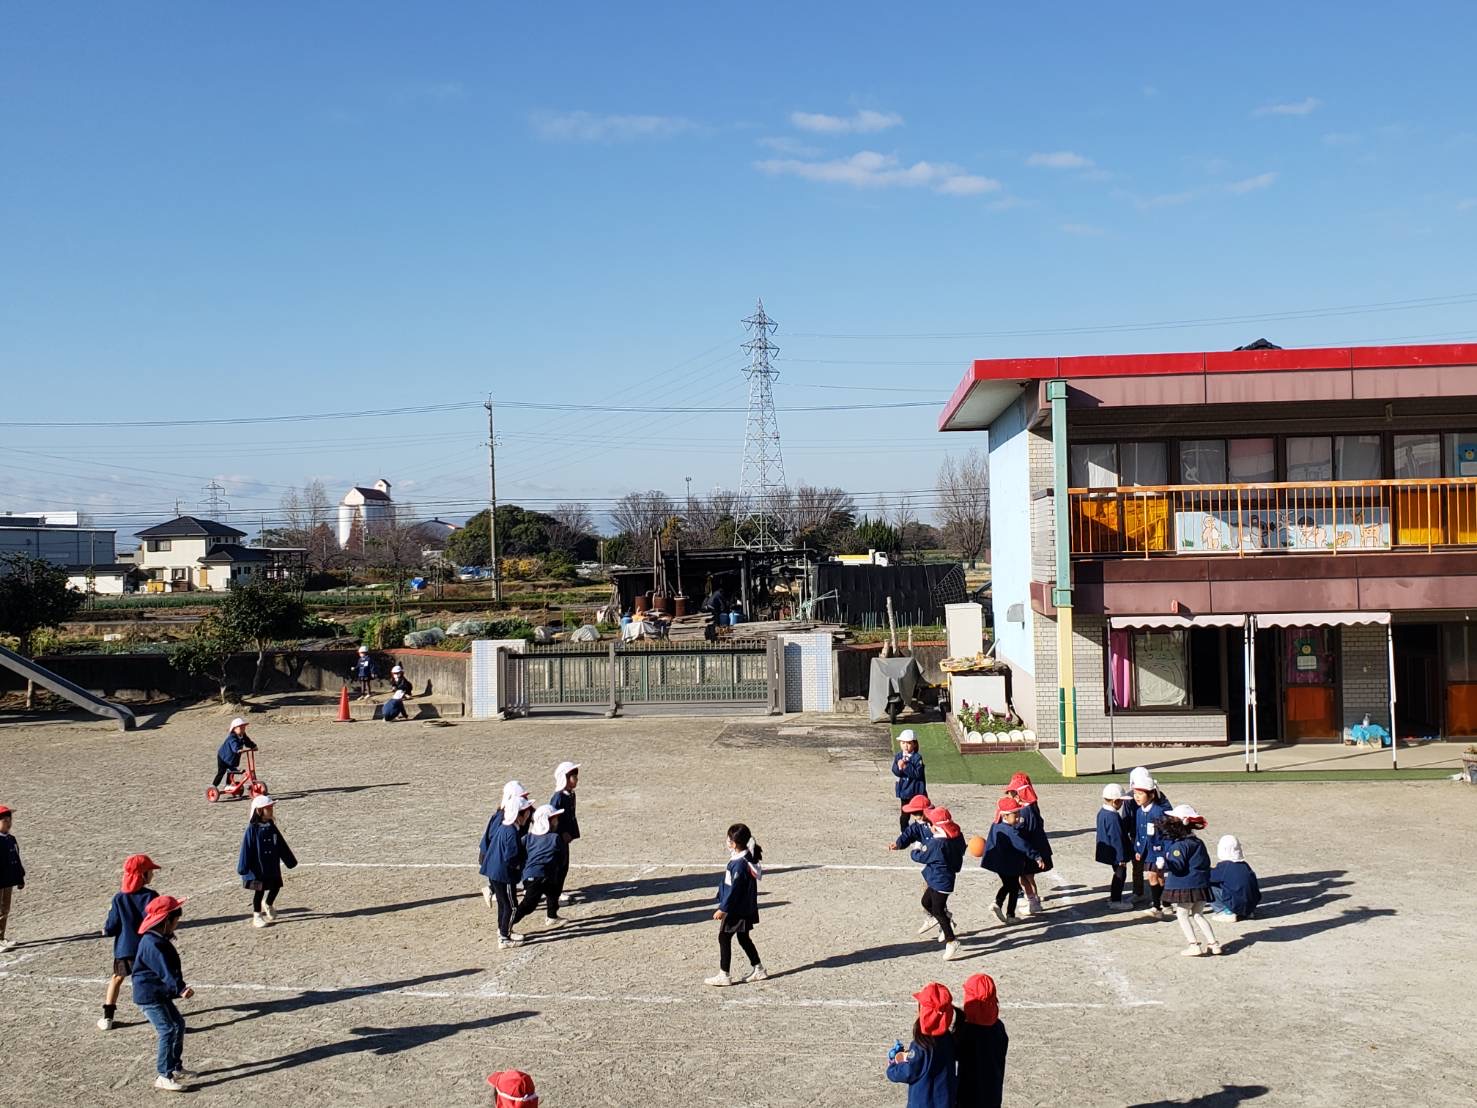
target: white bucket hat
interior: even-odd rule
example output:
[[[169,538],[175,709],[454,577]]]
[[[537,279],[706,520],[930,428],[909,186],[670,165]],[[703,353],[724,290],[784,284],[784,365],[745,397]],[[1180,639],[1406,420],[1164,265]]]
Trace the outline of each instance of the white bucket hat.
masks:
[[[550,832],[549,822],[551,818],[556,817],[562,814],[562,810],[546,804],[538,807],[533,815],[530,833],[537,835],[544,835]]]
[[[1130,789],[1139,789],[1152,790],[1157,787],[1154,779],[1146,767],[1137,767],[1130,771],[1129,780]]]
[[[917,744],[918,740],[915,733],[912,729],[906,729],[898,735],[897,740],[899,744],[908,743]]]
[[[554,776],[556,791],[563,791],[567,785],[569,774],[579,770],[580,764],[566,761],[560,763],[556,768]]]
[[[391,673],[403,673],[403,667],[397,664],[391,668]]]
[[[246,721],[241,717],[235,717],[229,725],[231,729],[248,726]]]
[[[368,647],[364,645],[360,645],[357,649],[357,653],[364,654],[370,653]]]
[[[1179,804],[1170,809],[1167,815],[1176,819],[1183,821],[1191,819],[1200,818],[1198,813],[1193,807],[1183,804]]]
[[[1126,799],[1126,793],[1122,786],[1115,782],[1105,786],[1102,791],[1102,799],[1105,801],[1117,801]]]
[[[262,794],[252,798],[251,809],[254,812],[263,808],[273,806],[274,802],[273,798],[267,794]]]
[[[1233,835],[1223,835],[1217,843],[1217,856],[1219,861],[1232,862],[1245,862],[1242,848],[1238,838]]]

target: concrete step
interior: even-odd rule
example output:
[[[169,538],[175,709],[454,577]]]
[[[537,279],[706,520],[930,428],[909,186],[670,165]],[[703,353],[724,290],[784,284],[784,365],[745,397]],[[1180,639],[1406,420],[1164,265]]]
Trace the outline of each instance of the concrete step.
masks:
[[[333,698],[319,703],[297,703],[270,709],[273,719],[280,721],[337,719],[339,709],[338,698]],[[445,718],[463,718],[465,705],[459,700],[428,698],[416,698],[407,702],[407,715],[410,720]],[[379,720],[384,701],[379,699],[371,700],[350,700],[350,717],[356,721]]]

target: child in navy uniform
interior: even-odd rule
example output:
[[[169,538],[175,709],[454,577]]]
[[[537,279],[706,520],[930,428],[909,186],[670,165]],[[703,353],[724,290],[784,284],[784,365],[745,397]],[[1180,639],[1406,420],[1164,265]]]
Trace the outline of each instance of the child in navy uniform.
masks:
[[[117,1002],[124,979],[131,976],[139,942],[139,929],[148,906],[159,894],[146,887],[153,874],[161,868],[145,854],[135,854],[125,860],[120,892],[113,896],[102,934],[114,938],[112,975],[106,988],[102,1017],[97,1022],[98,1029],[106,1031],[113,1028]]]
[[[1213,895],[1212,908],[1215,919],[1242,920],[1253,917],[1261,898],[1258,881],[1255,872],[1245,860],[1239,840],[1233,834],[1220,837],[1217,848],[1218,863],[1211,869],[1210,880]]]
[[[1018,825],[1021,807],[1018,801],[1005,796],[997,804],[996,821],[992,824],[980,865],[1000,876],[1001,886],[995,897],[994,913],[1000,922],[1015,919],[1022,875],[1038,872],[1043,868],[1044,862],[1020,832]]]
[[[888,850],[900,850],[913,844],[926,843],[932,833],[924,813],[932,806],[927,795],[920,795],[912,798],[902,805],[902,811],[910,817],[909,822],[889,847]]]
[[[922,864],[925,884],[922,905],[928,918],[918,934],[925,934],[937,926],[940,930],[940,940],[945,943],[944,960],[953,960],[961,955],[961,949],[952,926],[952,917],[948,910],[948,899],[954,888],[956,875],[962,868],[966,843],[948,808],[929,808],[925,815],[932,829],[930,838],[913,848],[913,858]]]
[[[413,687],[404,674],[403,668],[397,664],[391,668],[390,694],[381,711],[382,722],[390,722],[400,718],[409,718],[405,701],[413,695]]]
[[[217,755],[218,766],[211,788],[218,787],[229,774],[238,770],[242,751],[258,749],[255,743],[247,736],[247,723],[243,718],[237,717],[231,721],[228,734],[218,750]]]
[[[1186,956],[1202,955],[1201,937],[1203,933],[1204,953],[1219,955],[1221,951],[1206,913],[1211,898],[1209,854],[1204,844],[1193,832],[1206,826],[1206,821],[1189,805],[1178,805],[1162,816],[1164,847],[1155,864],[1164,875],[1164,901],[1172,906],[1188,945],[1181,953]]]
[[[1128,909],[1132,906],[1123,900],[1128,865],[1133,856],[1133,837],[1131,823],[1124,818],[1123,808],[1126,800],[1125,790],[1115,782],[1103,788],[1101,807],[1097,815],[1096,828],[1096,861],[1112,867],[1109,907],[1116,910]]]
[[[919,745],[915,734],[910,728],[899,733],[898,740],[900,751],[893,759],[891,769],[895,779],[895,796],[902,806],[913,798],[927,793],[925,767],[919,751]],[[901,833],[907,830],[911,813],[900,808],[899,829]]]
[[[479,870],[487,878],[496,901],[498,920],[498,948],[503,949],[524,942],[523,937],[512,931],[512,919],[515,912],[516,886],[521,879],[525,856],[525,848],[521,830],[528,825],[533,806],[527,796],[514,796],[507,798],[501,810],[492,816],[482,838],[479,849]]]
[[[357,648],[357,654],[350,677],[359,684],[360,699],[367,698],[371,695],[373,681],[379,677],[377,669],[367,647],[362,645]]]
[[[964,1004],[962,1010],[956,1009],[954,1031],[957,1060],[957,1081],[956,1108],[1001,1108],[1006,1061],[1009,1041],[1005,1026],[999,1018],[999,1006],[995,982],[988,974],[974,974],[964,982]]]
[[[1005,790],[1005,795],[1015,799],[1021,807],[1017,829],[1041,860],[1040,873],[1053,868],[1052,853],[1039,805],[1039,800],[1028,775],[1022,772],[1016,772]],[[1044,910],[1037,887],[1034,873],[1026,873],[1021,876],[1021,884],[1027,898],[1027,907],[1030,914],[1039,914]]]
[[[1169,812],[1169,805],[1152,777],[1143,775],[1131,777],[1135,821],[1134,860],[1142,868],[1151,903],[1146,913],[1155,918],[1164,918],[1163,900],[1165,875],[1162,862],[1164,846],[1162,830],[1164,816]]]
[[[15,949],[16,943],[6,939],[6,929],[11,907],[13,890],[24,889],[25,872],[16,840],[10,833],[13,821],[14,809],[0,804],[0,953]]]
[[[1157,793],[1166,810],[1171,805],[1168,796],[1159,790],[1147,767],[1135,767],[1130,772],[1127,798],[1122,809],[1123,816],[1129,827],[1132,838],[1136,838],[1138,804],[1134,794],[1138,790],[1143,789],[1150,793]],[[1132,907],[1142,908],[1146,902],[1145,881],[1145,867],[1142,859],[1135,857],[1131,860],[1132,886]]]
[[[727,841],[730,858],[718,891],[718,907],[713,918],[719,922],[720,972],[704,980],[709,986],[725,987],[735,983],[731,972],[731,945],[735,937],[751,964],[751,969],[741,980],[746,982],[767,980],[767,975],[750,933],[759,921],[757,888],[761,875],[762,849],[745,823],[737,823],[728,828]]]
[[[557,915],[557,892],[552,883],[567,864],[568,847],[559,831],[562,813],[546,804],[534,811],[529,832],[525,837],[525,861],[523,869],[524,897],[509,925],[513,927],[535,911],[541,898],[546,900],[547,929],[562,927],[566,922]]]
[[[918,1002],[918,1016],[913,1028],[911,1045],[905,1050],[899,1040],[889,1051],[886,1075],[889,1081],[908,1085],[907,1108],[954,1108],[957,1083],[955,1064],[955,1039],[949,1032],[954,1015],[952,996],[942,984],[930,983],[913,996]]]
[[[283,884],[282,867],[295,868],[298,862],[274,819],[274,800],[268,795],[264,794],[253,798],[251,816],[244,834],[238,859],[238,871],[244,887],[254,891],[252,925],[262,929],[275,921],[274,904]]]
[[[555,772],[556,790],[549,802],[551,806],[560,810],[560,835],[566,846],[582,836],[576,812],[576,790],[578,785],[580,765],[566,761],[560,763]],[[569,853],[567,848],[563,854],[560,869],[551,876],[550,886],[552,890],[551,909],[556,917],[558,906],[571,903],[572,895],[564,891],[569,869]]]
[[[156,1061],[157,1076],[154,1087],[165,1091],[183,1091],[182,1079],[191,1076],[181,1065],[185,1023],[175,1004],[175,1000],[194,996],[183,977],[180,957],[174,945],[174,937],[182,912],[183,901],[163,894],[150,901],[143,919],[138,926],[139,942],[133,965],[133,994],[135,1003],[150,1021],[159,1037]]]

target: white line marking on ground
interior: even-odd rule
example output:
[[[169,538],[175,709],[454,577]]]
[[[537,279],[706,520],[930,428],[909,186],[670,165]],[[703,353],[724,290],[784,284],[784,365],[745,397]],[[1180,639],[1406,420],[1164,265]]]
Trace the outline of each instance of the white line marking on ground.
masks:
[[[1117,997],[1121,1006],[1130,1007],[1143,1006],[1146,1002],[1137,996],[1130,979],[1117,965],[1116,956],[1088,924],[1078,924],[1078,936],[1093,952],[1092,964],[1098,969]],[[1057,868],[1053,868],[1048,875],[1059,888],[1066,887],[1069,883]],[[1070,892],[1060,898],[1066,905],[1071,906],[1079,900],[1077,894]]]
[[[809,863],[773,864],[765,863],[763,869],[767,873],[814,870],[891,872],[921,874],[919,865],[886,865],[830,863]],[[318,861],[300,863],[299,867],[385,869],[479,869],[475,863],[427,862],[374,862]],[[722,871],[727,863],[695,862],[658,862],[654,863],[572,863],[570,869],[605,870],[625,870],[639,865],[638,877],[662,869]],[[994,876],[979,867],[965,867],[960,876],[977,871],[980,875]]]
[[[336,986],[278,985],[239,983],[191,983],[196,992],[235,992],[262,994],[348,993],[367,997],[396,996],[430,1000],[485,1001],[490,999],[523,1002],[535,1001],[568,1004],[622,1004],[652,1006],[690,1005],[767,1008],[846,1008],[863,1009],[912,1008],[912,1000],[856,998],[792,998],[772,994],[744,997],[693,997],[637,994],[565,993],[520,992],[486,987],[469,991],[414,989],[383,989],[372,986]],[[1093,1010],[1160,1006],[1162,1002],[1154,1000],[1137,1000],[1129,1002],[1006,1002],[1001,1007],[1012,1010]],[[0,971],[0,978],[46,985],[106,985],[108,978],[20,973]]]

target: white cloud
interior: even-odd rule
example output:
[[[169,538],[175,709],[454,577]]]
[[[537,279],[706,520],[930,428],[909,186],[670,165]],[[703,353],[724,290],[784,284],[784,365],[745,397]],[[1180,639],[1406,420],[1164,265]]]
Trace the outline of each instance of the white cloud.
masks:
[[[1093,160],[1085,156],[1069,151],[1031,153],[1026,160],[1026,165],[1031,167],[1061,169],[1088,169],[1094,166]]]
[[[848,117],[820,113],[792,112],[789,118],[792,125],[798,129],[814,133],[832,135],[854,133],[874,133],[902,125],[904,121],[901,114],[863,109]]]
[[[1094,225],[1079,223],[1063,223],[1060,228],[1063,233],[1079,236],[1090,237],[1098,237],[1106,234],[1105,230]]]
[[[1228,183],[1225,186],[1226,190],[1236,194],[1243,194],[1267,188],[1273,184],[1279,175],[1275,172],[1266,172],[1259,175]]]
[[[1310,114],[1322,104],[1322,100],[1312,97],[1308,97],[1300,101],[1276,103],[1262,106],[1252,113],[1256,116],[1305,116]]]
[[[968,173],[959,167],[946,163],[917,162],[904,166],[897,157],[872,151],[862,151],[849,157],[822,161],[795,159],[769,159],[755,163],[756,168],[767,174],[795,176],[809,181],[847,185],[860,188],[923,187],[946,195],[965,196],[997,191],[1002,187],[999,181]]]
[[[822,152],[819,148],[791,137],[783,136],[762,137],[757,140],[758,144],[778,153],[800,158],[810,158],[819,157]]]
[[[599,142],[606,143],[644,139],[667,138],[697,129],[692,120],[676,116],[600,114],[577,110],[564,112],[536,112],[530,118],[531,125],[542,138],[553,141]]]
[[[1477,196],[1470,198],[1465,198],[1457,202],[1456,209],[1459,212],[1465,212],[1471,210],[1477,209]]]

